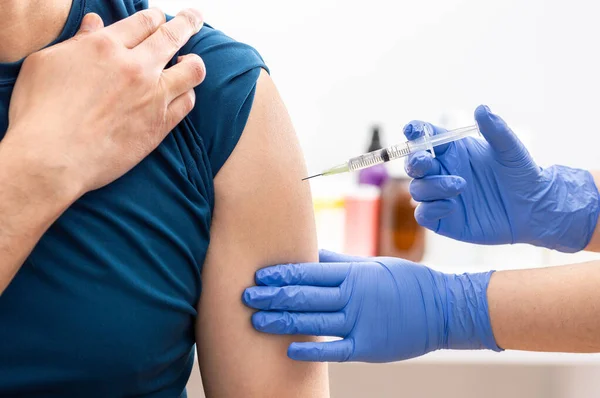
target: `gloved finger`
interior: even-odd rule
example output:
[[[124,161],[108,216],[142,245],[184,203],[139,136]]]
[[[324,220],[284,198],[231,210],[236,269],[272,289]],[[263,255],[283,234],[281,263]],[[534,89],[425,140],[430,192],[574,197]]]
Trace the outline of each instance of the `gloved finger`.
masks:
[[[517,136],[507,125],[503,119],[492,113],[488,106],[480,105],[475,111],[475,118],[481,132],[486,140],[498,155],[500,160],[511,162],[520,161],[529,157],[529,153]]]
[[[442,168],[440,162],[427,151],[419,151],[409,156],[405,163],[405,172],[412,178],[422,178],[426,176],[442,174]]]
[[[343,254],[321,249],[319,252],[319,261],[322,263],[347,263],[366,262],[370,261],[370,258]]]
[[[433,132],[433,135],[436,135],[448,131],[445,129],[423,121],[414,120],[408,123],[404,128],[404,134],[409,141],[414,140],[424,135],[425,125],[430,126]],[[435,151],[436,155],[441,155],[446,151],[450,144],[446,144],[435,147]]]
[[[252,315],[252,323],[255,329],[261,332],[276,334],[289,334],[294,335],[299,334],[303,335],[324,336],[335,336],[344,337],[345,321],[346,318],[342,312],[324,313],[308,313],[286,312],[265,312],[261,311]]]
[[[458,204],[455,199],[447,199],[430,202],[420,203],[415,210],[415,218],[418,223],[423,226],[430,225],[436,225],[439,220],[448,216],[457,210]]]
[[[289,311],[326,312],[339,311],[345,306],[346,301],[342,296],[341,289],[336,287],[295,286],[275,287],[267,287],[259,286],[247,288],[243,294],[243,302],[249,307],[261,310],[270,310]]]
[[[325,287],[335,287],[340,285],[345,279],[350,269],[350,265],[346,263],[303,263],[299,264],[287,264],[264,268],[256,272],[255,277],[257,285],[272,286],[299,285],[309,285]]]
[[[353,342],[347,339],[330,342],[316,343],[311,342],[301,343],[292,343],[288,349],[288,357],[294,360],[302,361],[323,362],[346,362],[350,360],[353,352],[354,346]]]
[[[409,191],[414,200],[421,202],[440,200],[454,197],[460,194],[466,186],[466,181],[460,176],[445,175],[443,176],[430,176],[419,179],[412,180],[409,187]]]

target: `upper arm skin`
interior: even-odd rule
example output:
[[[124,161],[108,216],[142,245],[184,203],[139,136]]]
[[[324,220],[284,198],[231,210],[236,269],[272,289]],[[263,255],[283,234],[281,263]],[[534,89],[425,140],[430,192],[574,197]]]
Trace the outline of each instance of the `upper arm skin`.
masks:
[[[329,397],[327,369],[326,364],[297,362],[289,359],[286,354],[288,345],[294,340],[288,336],[274,336],[256,332],[251,325],[251,310],[244,306],[241,299],[244,289],[254,284],[254,273],[258,268],[278,263],[318,261],[318,255],[315,229],[309,185],[300,181],[305,175],[304,161],[287,112],[269,76],[263,70],[258,82],[253,106],[248,122],[237,146],[215,179],[215,205],[211,230],[211,240],[202,275],[203,282],[196,327],[196,338],[203,383],[207,397]]]
[[[585,249],[585,250],[595,252],[600,252],[600,217],[597,224],[597,225],[590,241]],[[600,188],[600,170],[591,171],[597,188]]]

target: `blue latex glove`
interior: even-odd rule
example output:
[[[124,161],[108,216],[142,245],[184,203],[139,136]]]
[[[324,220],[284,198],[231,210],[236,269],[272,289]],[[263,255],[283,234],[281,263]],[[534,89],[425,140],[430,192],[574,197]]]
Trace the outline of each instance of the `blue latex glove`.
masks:
[[[348,361],[383,362],[403,360],[419,356],[438,349],[499,349],[495,342],[489,319],[486,290],[492,273],[456,275],[443,274],[405,260],[393,258],[357,258],[321,251],[319,263],[281,265],[260,270],[256,274],[257,287],[247,288],[243,295],[243,301],[250,307],[261,310],[253,315],[252,322],[257,331],[278,334],[296,334],[342,337],[339,341],[316,343],[291,343],[287,355],[294,360],[343,362]]]
[[[491,113],[488,107],[480,106],[475,110],[475,118],[485,140],[469,138],[436,148],[436,159],[426,152],[416,153],[407,160],[406,171],[413,179],[410,189],[413,198],[421,203],[414,214],[421,225],[442,235],[466,242],[485,244],[501,244],[526,243],[566,252],[575,252],[584,249],[590,241],[598,220],[599,204],[598,190],[591,175],[588,171],[559,166],[542,169],[534,161],[524,146],[501,118]],[[404,129],[406,137],[411,140],[423,135],[423,122],[411,122]],[[443,130],[432,125],[435,133]]]

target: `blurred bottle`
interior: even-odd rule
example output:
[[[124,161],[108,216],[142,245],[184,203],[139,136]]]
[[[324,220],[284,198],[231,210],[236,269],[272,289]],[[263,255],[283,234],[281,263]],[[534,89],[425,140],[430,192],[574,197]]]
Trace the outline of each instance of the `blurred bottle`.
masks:
[[[410,179],[406,177],[391,178],[384,186],[382,193],[380,219],[380,233],[379,250],[378,255],[382,256],[397,257],[403,258],[411,261],[418,262],[422,260],[425,250],[425,230],[416,221],[414,217],[414,213],[416,206],[409,192]]]
[[[348,194],[345,198],[345,220],[344,243],[344,252],[350,255],[371,257],[376,256],[378,249],[380,201],[380,192],[376,187],[370,186],[364,186]]]
[[[375,187],[381,188],[389,178],[389,175],[385,164],[381,164],[370,168],[359,171],[359,184],[377,186]],[[379,126],[373,126],[371,136],[371,142],[367,150],[369,152],[375,151],[383,148],[381,143],[380,130]]]
[[[376,256],[378,251],[379,235],[380,228],[379,223],[380,217],[381,187],[389,178],[386,166],[383,164],[359,171],[358,184],[345,198],[345,219],[344,252],[351,255],[364,256]],[[371,141],[367,149],[368,153],[382,148],[379,126],[374,126],[371,131]]]

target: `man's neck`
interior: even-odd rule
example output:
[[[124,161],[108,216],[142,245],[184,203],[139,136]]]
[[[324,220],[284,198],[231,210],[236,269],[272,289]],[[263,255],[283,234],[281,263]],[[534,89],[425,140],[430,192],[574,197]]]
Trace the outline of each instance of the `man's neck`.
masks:
[[[0,62],[15,62],[48,45],[59,36],[67,20],[73,0],[1,0],[2,22],[0,22]]]

